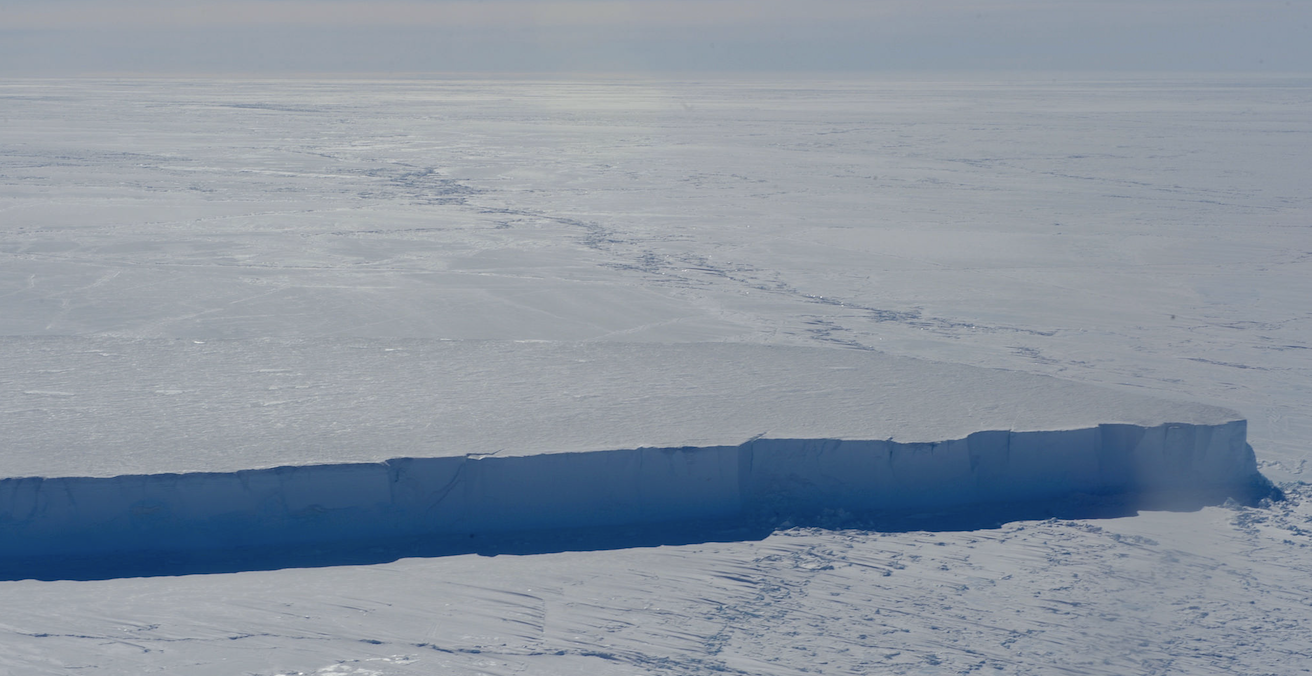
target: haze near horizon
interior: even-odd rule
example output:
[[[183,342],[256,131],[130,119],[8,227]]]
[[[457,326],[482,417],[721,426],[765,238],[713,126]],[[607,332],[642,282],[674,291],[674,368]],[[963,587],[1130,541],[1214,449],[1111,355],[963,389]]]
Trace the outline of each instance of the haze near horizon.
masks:
[[[1304,1],[1189,1],[1105,2],[1010,0],[928,2],[833,0],[803,3],[786,0],[432,0],[257,0],[168,3],[151,0],[62,0],[55,2],[17,0],[0,5],[0,74],[41,76],[95,74],[526,72],[531,73],[665,72],[873,72],[943,70],[1013,70],[1307,72],[1312,69],[1312,3]]]

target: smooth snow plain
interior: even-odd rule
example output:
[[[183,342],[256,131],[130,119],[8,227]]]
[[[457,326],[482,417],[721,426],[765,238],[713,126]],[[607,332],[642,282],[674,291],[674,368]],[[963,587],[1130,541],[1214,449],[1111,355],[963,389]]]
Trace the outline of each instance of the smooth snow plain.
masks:
[[[661,344],[721,342],[826,347],[835,354],[877,352],[1023,371],[1239,411],[1263,472],[1282,485],[1286,500],[1164,513],[1062,505],[977,526],[914,513],[891,525],[833,509],[790,529],[784,513],[762,527],[721,524],[691,532],[579,531],[548,538],[527,531],[450,556],[415,557],[415,545],[335,566],[166,577],[0,582],[0,668],[15,673],[784,673],[1296,673],[1307,669],[1311,596],[1304,472],[1309,414],[1307,336],[1312,255],[1306,182],[1312,84],[1299,78],[738,81],[323,81],[107,80],[6,81],[0,89],[0,332],[6,344],[5,433],[30,432],[32,416],[110,415],[118,405],[168,427],[169,400],[198,402],[190,386],[218,382],[272,344],[375,351],[455,339]],[[78,348],[34,357],[30,346],[44,342],[139,353],[141,379],[91,382],[64,373]],[[278,421],[264,410],[315,397],[287,364],[268,364],[241,382],[265,395],[243,420]],[[157,368],[186,346],[230,351],[211,368]],[[301,442],[327,432],[283,431]],[[50,426],[48,441],[77,431]]]

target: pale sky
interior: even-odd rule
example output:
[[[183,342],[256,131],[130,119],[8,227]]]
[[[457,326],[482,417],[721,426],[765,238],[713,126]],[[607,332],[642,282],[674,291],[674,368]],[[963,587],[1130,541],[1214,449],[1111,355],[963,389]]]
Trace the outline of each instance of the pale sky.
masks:
[[[1312,0],[659,0],[28,0],[0,0],[0,74],[27,75],[123,72],[160,73],[426,72],[439,71],[514,72],[659,72],[987,70],[1099,70],[1312,72]]]

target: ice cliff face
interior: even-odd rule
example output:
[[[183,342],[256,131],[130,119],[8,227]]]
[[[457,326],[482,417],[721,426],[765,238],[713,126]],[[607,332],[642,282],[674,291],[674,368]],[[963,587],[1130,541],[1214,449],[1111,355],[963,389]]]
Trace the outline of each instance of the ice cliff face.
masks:
[[[0,381],[17,384],[0,392],[0,558],[122,552],[215,550],[276,545],[746,517],[779,520],[827,510],[896,512],[1051,499],[1076,494],[1195,491],[1247,486],[1258,478],[1243,419],[1231,411],[1018,373],[925,362],[869,352],[736,344],[523,343],[490,341],[209,341],[136,341],[105,338],[0,339]]]
[[[325,542],[431,534],[446,535],[767,515],[777,517],[831,509],[900,511],[1055,498],[1075,494],[1149,493],[1244,488],[1259,478],[1242,419],[1214,425],[1168,424],[1153,427],[1113,424],[1066,431],[1017,432],[985,431],[938,443],[761,438],[736,446],[634,449],[499,457],[481,456],[395,459],[380,463],[326,464],[228,472],[55,478],[0,479],[0,557],[212,549]]]

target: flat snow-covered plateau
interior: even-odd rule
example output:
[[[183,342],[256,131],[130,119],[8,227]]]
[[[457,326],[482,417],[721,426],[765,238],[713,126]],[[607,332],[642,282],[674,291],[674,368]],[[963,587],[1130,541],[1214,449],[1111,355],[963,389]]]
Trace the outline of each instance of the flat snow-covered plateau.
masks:
[[[0,639],[0,674],[866,674],[870,673],[1289,674],[1312,671],[1312,492],[1304,481],[1312,426],[1312,175],[1312,79],[1289,77],[1024,78],[1009,79],[733,80],[5,80],[0,86],[0,547]],[[1191,502],[1138,502],[1135,492],[1205,486],[1226,489]],[[1281,490],[1224,499],[1261,472]],[[232,546],[193,557],[202,542]]]

